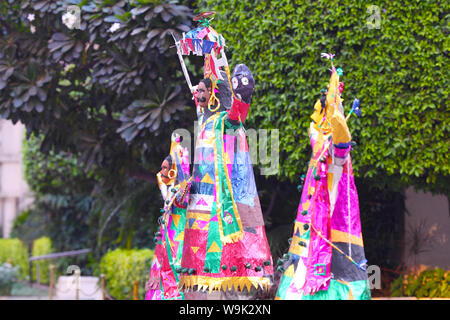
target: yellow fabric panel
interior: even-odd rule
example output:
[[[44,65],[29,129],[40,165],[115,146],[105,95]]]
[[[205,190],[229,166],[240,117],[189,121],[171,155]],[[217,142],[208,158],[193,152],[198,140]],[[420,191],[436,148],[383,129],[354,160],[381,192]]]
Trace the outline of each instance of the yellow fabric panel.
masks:
[[[361,237],[353,236],[355,235],[350,235],[350,237],[348,233],[337,230],[332,229],[331,232],[331,241],[334,242],[341,242],[348,243],[350,238],[350,244],[351,243],[357,245],[363,246],[363,241]]]
[[[209,221],[211,217],[211,215],[209,214],[207,214],[196,212],[191,211],[187,213],[186,220],[193,218],[204,221]]]
[[[328,190],[330,191],[332,190],[333,182],[334,174],[330,172],[328,172],[327,176],[327,180]]]
[[[345,119],[343,115],[337,110],[336,110],[330,120],[332,130],[333,142],[335,144],[343,143],[347,143],[352,140],[351,139],[351,135]]]

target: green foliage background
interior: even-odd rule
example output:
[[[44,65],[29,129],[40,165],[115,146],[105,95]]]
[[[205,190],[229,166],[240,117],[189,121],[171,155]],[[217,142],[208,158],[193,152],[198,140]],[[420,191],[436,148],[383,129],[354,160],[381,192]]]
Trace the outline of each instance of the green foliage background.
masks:
[[[46,155],[39,150],[41,138],[37,138],[32,135],[24,144],[24,154],[23,159],[26,179],[35,193],[35,204],[15,219],[12,236],[18,237],[31,247],[36,238],[47,236],[51,238],[54,251],[59,252],[88,248],[92,250],[90,254],[54,260],[57,272],[64,273],[68,265],[75,264],[81,267],[83,275],[99,274],[98,261],[108,250],[120,247],[129,249],[133,247],[150,248],[154,246],[152,239],[158,225],[157,220],[162,199],[156,185],[135,179],[129,179],[123,188],[110,192],[94,187],[96,183],[101,183],[102,179],[97,176],[93,170],[83,170],[83,165],[78,162],[75,154],[51,151]]]
[[[418,273],[412,273],[398,277],[391,285],[391,296],[396,297],[405,296],[421,298],[427,297],[428,298],[450,298],[450,273],[440,268],[425,270]]]
[[[150,271],[151,261],[155,251],[148,249],[118,249],[108,252],[103,256],[100,262],[100,269],[101,273],[105,274],[107,292],[115,298],[121,300],[128,300],[132,299],[133,282],[138,280],[138,291],[139,299],[143,299],[145,295],[145,285]]]
[[[260,1],[246,0],[227,0],[221,1],[206,0],[198,1],[197,8],[217,11],[212,27],[224,34],[232,64],[247,63],[255,78],[256,87],[246,127],[280,128],[281,166],[280,178],[293,180],[306,170],[310,154],[307,132],[313,107],[321,88],[325,88],[329,79],[330,61],[320,58],[320,52],[332,52],[336,54],[336,65],[344,70],[341,80],[345,83],[344,100],[345,113],[349,111],[354,97],[359,97],[363,110],[363,117],[351,117],[349,124],[353,139],[359,144],[352,156],[356,175],[370,180],[374,186],[383,187],[387,184],[390,189],[400,191],[406,186],[413,185],[423,189],[449,194],[448,176],[450,171],[449,148],[450,111],[448,107],[449,83],[450,77],[448,63],[450,5],[449,1],[375,1],[371,2],[348,0],[291,1],[287,0]],[[379,7],[380,28],[369,28],[374,22],[373,17],[378,12],[367,10],[371,4]]]
[[[21,280],[25,279],[28,275],[29,271],[29,266],[28,261],[29,257],[27,249],[23,242],[16,238],[12,238],[8,239],[0,239],[0,264],[2,264],[11,260],[11,265],[20,267],[18,276]]]
[[[32,250],[32,255],[33,257],[45,255],[49,254],[53,252],[52,243],[51,239],[45,236],[34,240]],[[37,261],[33,261],[32,266],[32,273],[33,281],[36,281],[36,268],[39,263],[39,271],[40,283],[44,284],[48,284],[50,276],[49,275],[51,260],[39,260]]]

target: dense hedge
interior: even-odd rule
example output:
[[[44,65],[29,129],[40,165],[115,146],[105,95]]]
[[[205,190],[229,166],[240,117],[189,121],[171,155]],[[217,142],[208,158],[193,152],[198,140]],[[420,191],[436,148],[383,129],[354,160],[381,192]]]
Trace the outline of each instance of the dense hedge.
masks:
[[[145,295],[145,282],[147,281],[154,252],[149,249],[133,249],[129,250],[125,249],[116,249],[105,254],[100,261],[100,269],[101,273],[105,274],[107,291],[115,298],[121,300],[131,300],[134,280],[139,282],[138,288],[139,298],[143,299]]]
[[[7,262],[11,263],[11,265],[20,267],[18,275],[19,279],[25,279],[29,274],[29,267],[28,260],[29,258],[28,251],[25,245],[18,239],[12,238],[14,239],[0,239],[0,264]]]
[[[413,272],[406,275],[403,275],[396,279],[391,285],[391,296],[396,297],[403,296],[407,296],[421,298],[450,298],[450,272],[439,268],[434,269],[427,269],[417,273]]]
[[[261,128],[280,128],[281,177],[293,179],[305,171],[310,154],[307,128],[314,103],[329,79],[329,63],[320,57],[321,52],[335,52],[336,64],[344,70],[342,80],[345,84],[344,107],[347,114],[354,96],[360,98],[363,111],[363,118],[352,117],[348,123],[354,139],[359,145],[353,154],[355,173],[365,178],[372,178],[379,185],[388,184],[399,191],[406,185],[414,185],[449,194],[448,177],[450,167],[448,158],[450,117],[448,106],[449,84],[449,69],[444,61],[448,58],[448,14],[450,7],[449,1],[378,1],[368,2],[351,0],[285,1],[226,0],[222,1],[205,0],[198,3],[199,8],[217,11],[213,25],[227,40],[228,52],[233,64],[246,63],[254,74],[256,82],[255,94],[249,115],[250,125]],[[380,17],[379,29],[376,24],[377,9]],[[376,5],[376,10],[370,10],[369,5]]]
[[[40,238],[33,241],[32,253],[32,257],[45,255],[49,254],[53,252],[52,243],[50,238],[45,236]],[[36,270],[38,263],[39,265],[40,283],[45,284],[49,284],[50,260],[39,260],[33,262],[32,265],[33,272],[32,275],[34,281],[36,281]]]

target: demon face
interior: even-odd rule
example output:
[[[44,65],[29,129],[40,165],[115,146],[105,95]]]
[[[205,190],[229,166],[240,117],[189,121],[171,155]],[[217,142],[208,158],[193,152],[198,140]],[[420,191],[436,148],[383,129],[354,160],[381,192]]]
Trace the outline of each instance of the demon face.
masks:
[[[238,64],[235,68],[233,72],[231,81],[233,88],[233,90],[237,98],[250,105],[251,100],[252,92],[253,94],[255,82],[252,74],[247,66],[243,64]]]

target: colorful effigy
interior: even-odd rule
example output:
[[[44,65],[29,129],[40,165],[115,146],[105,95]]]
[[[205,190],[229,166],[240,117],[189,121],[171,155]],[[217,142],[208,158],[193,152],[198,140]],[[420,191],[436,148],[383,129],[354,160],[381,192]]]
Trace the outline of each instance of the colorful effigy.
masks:
[[[264,224],[243,124],[247,115],[254,86],[254,79],[249,69],[245,65],[239,64],[230,75],[224,49],[225,43],[223,37],[209,26],[208,13],[196,18],[202,26],[188,32],[176,43],[182,66],[196,102],[199,128],[195,144],[194,163],[186,217],[183,252],[180,273],[180,287],[186,291],[195,290],[209,291],[218,290],[240,292],[254,288],[269,288],[273,272],[272,259],[266,236]],[[205,56],[204,78],[196,87],[192,87],[181,56],[191,54]]]
[[[187,149],[181,146],[181,138],[174,134],[172,140],[170,151],[170,155],[164,160],[161,167],[161,171],[157,174],[158,184],[164,199],[164,206],[161,210],[162,215],[159,219],[159,230],[156,234],[154,239],[156,243],[154,256],[148,281],[146,287],[146,300],[165,300],[184,299],[183,293],[178,289],[179,281],[179,275],[177,271],[181,266],[181,257],[183,248],[184,232],[186,217],[187,197],[186,192],[190,183],[189,176],[190,167],[189,162],[190,161]]]
[[[276,299],[329,299],[333,300],[348,299],[371,299],[366,268],[366,263],[361,228],[358,195],[354,181],[350,152],[352,147],[350,133],[346,122],[352,112],[360,116],[359,101],[355,99],[352,109],[345,120],[341,96],[345,85],[338,81],[343,69],[333,67],[333,54],[322,54],[331,60],[332,72],[328,88],[322,91],[322,96],[315,104],[309,131],[312,150],[312,155],[309,165],[307,175],[302,177],[304,183],[292,239],[289,250],[278,262],[278,270],[283,272],[277,294]]]

